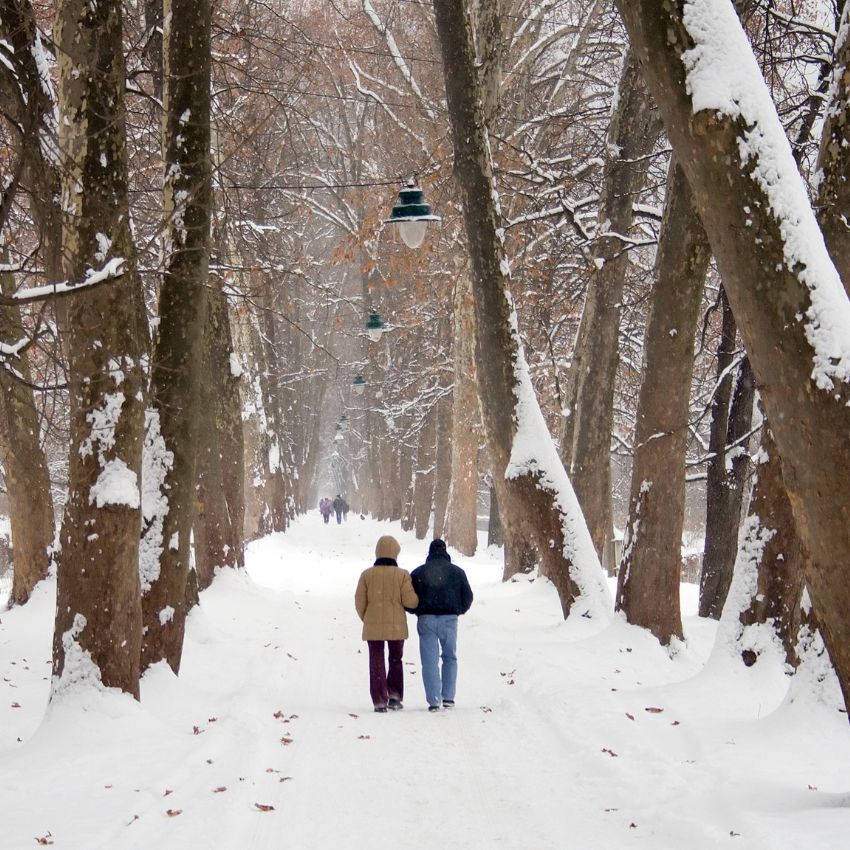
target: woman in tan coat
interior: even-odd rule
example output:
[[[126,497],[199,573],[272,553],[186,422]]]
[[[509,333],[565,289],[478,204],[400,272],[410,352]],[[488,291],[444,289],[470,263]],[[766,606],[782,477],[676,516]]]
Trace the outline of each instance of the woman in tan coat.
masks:
[[[376,545],[374,565],[361,574],[355,594],[355,607],[363,623],[362,638],[367,641],[369,653],[370,691],[375,711],[402,710],[404,681],[402,659],[404,641],[409,636],[405,608],[414,609],[418,604],[418,597],[413,589],[409,572],[398,567],[397,560],[401,545],[391,536],[381,536]],[[386,667],[384,648],[385,640],[389,651],[389,672]]]

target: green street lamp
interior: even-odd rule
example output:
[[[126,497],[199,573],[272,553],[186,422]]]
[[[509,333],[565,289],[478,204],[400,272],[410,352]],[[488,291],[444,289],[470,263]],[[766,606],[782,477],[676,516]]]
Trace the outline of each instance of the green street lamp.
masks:
[[[433,214],[431,207],[425,202],[424,193],[412,179],[400,190],[398,201],[392,209],[390,218],[382,223],[397,225],[399,234],[406,245],[412,249],[419,248],[424,238],[428,222],[441,220],[440,216]]]
[[[371,311],[366,323],[367,332],[371,340],[375,342],[379,341],[386,325],[381,319],[379,314],[375,311]]]
[[[358,395],[363,395],[366,386],[366,382],[364,378],[360,373],[355,378],[352,385],[354,393]]]

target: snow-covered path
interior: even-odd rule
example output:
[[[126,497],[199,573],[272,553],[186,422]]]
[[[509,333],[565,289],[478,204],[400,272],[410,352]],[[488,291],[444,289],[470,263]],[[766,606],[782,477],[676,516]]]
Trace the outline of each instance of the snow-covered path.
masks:
[[[37,846],[38,839],[75,850],[150,848],[237,850],[357,850],[381,844],[398,850],[600,848],[837,848],[846,846],[850,815],[848,804],[850,741],[845,715],[812,698],[786,699],[788,681],[774,665],[748,670],[707,660],[714,633],[713,624],[687,617],[688,645],[672,660],[647,634],[622,623],[562,622],[554,589],[544,580],[501,583],[501,553],[484,551],[473,559],[457,559],[467,570],[477,599],[460,626],[458,708],[429,715],[421,688],[414,621],[406,648],[405,711],[380,715],[371,712],[365,649],[353,605],[353,590],[380,533],[394,533],[403,545],[399,563],[410,570],[420,563],[428,546],[393,526],[353,517],[341,526],[324,526],[316,512],[299,520],[288,533],[258,541],[250,547],[247,576],[221,575],[191,616],[181,676],[159,667],[145,676],[141,704],[114,694],[77,696],[45,713],[53,597],[48,583],[27,607],[0,616],[0,850]],[[686,588],[686,606],[693,608],[693,588]]]

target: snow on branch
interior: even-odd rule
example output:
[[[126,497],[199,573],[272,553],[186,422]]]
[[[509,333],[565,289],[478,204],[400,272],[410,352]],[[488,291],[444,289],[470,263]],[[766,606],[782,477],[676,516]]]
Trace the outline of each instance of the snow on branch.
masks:
[[[118,257],[112,259],[100,270],[88,273],[83,280],[52,283],[19,291],[11,295],[0,295],[0,306],[17,306],[45,300],[49,298],[72,295],[84,290],[89,290],[103,284],[121,277],[125,271],[125,258]],[[3,349],[0,353],[7,353]]]
[[[742,163],[766,198],[781,235],[784,265],[809,291],[810,307],[795,318],[802,324],[813,351],[811,379],[822,390],[831,390],[836,382],[850,381],[850,304],[838,274],[830,258],[809,201],[807,190],[798,170],[786,135],[745,33],[731,3],[726,0],[686,0],[683,11],[683,21],[694,45],[682,55],[693,113],[722,114],[741,124],[737,146]]]
[[[375,28],[383,37],[395,64],[402,76],[423,107],[429,119],[433,121],[438,117],[426,100],[402,55],[392,34],[381,20],[370,0],[363,0],[363,9]]]

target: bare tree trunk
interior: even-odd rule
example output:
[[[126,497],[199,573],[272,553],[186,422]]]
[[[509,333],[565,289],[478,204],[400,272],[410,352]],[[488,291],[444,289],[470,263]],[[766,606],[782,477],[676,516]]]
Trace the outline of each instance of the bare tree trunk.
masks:
[[[466,4],[450,0],[434,0],[454,148],[454,167],[463,200],[464,219],[471,260],[477,331],[476,353],[483,418],[506,537],[508,562],[524,561],[532,540],[543,571],[556,585],[565,617],[579,598],[581,614],[600,614],[608,607],[608,592],[587,528],[566,475],[550,439],[531,384],[518,333],[515,314],[508,291],[508,266],[501,234],[501,219],[497,204],[471,30]]]
[[[474,302],[468,273],[460,273],[457,277],[454,298],[454,326],[453,357],[454,371],[450,489],[445,533],[447,542],[463,555],[474,556],[477,546],[477,503],[479,425],[480,417],[475,368],[475,323]]]
[[[793,666],[797,665],[796,643],[802,622],[801,600],[805,582],[805,557],[797,534],[790,503],[785,489],[781,462],[769,428],[764,427],[751,503],[745,529],[743,557],[749,561],[747,568],[756,572],[756,579],[749,605],[739,616],[742,626],[769,623],[783,643],[787,662]],[[759,648],[745,644],[741,646],[742,659],[749,667],[757,661]],[[749,545],[756,540],[759,545]]]
[[[435,447],[437,424],[437,407],[433,404],[426,413],[420,428],[414,479],[414,529],[417,539],[424,539],[428,533],[434,501],[436,452]]]
[[[62,276],[61,247],[62,231],[59,174],[49,157],[56,154],[54,103],[36,58],[39,38],[32,5],[24,0],[3,0],[0,4],[0,37],[12,51],[4,57],[7,73],[0,80],[0,106],[13,133],[19,133],[19,177],[41,240],[40,258],[48,281],[58,281]],[[27,353],[23,352],[16,358],[7,358],[0,372],[0,453],[6,474],[13,552],[13,582],[10,604],[24,604],[36,583],[48,573],[48,550],[54,539],[54,512],[47,465],[40,439],[40,424],[35,402]],[[24,335],[20,311],[12,306],[0,309],[0,340],[16,344]],[[2,273],[0,284],[5,295],[13,291],[14,281],[11,275]],[[4,194],[13,193],[18,187],[13,182],[5,187]]]
[[[848,176],[850,172],[850,4],[845,4],[833,53],[833,69],[830,89],[831,99],[827,104],[816,170],[818,176],[815,203],[818,220],[831,256],[846,289],[850,290],[850,183]]]
[[[629,514],[622,562],[618,579],[617,608],[624,611],[629,622],[649,629],[665,646],[674,637],[682,638],[679,590],[681,578],[681,550],[685,492],[685,460],[687,444],[690,390],[694,359],[694,336],[705,277],[710,257],[709,245],[683,171],[673,158],[668,174],[667,193],[656,261],[651,307],[645,335],[644,372],[638,406]]]
[[[206,314],[212,196],[210,146],[210,0],[164,0],[164,32],[165,272],[160,292],[158,328],[152,363],[151,384],[151,417],[157,419],[163,447],[171,459],[160,487],[160,509],[155,520],[146,523],[141,567],[144,633],[142,661],[143,669],[165,659],[175,673],[179,672],[185,627],[187,578],[189,574],[190,540],[194,514],[198,425],[202,417],[199,388]]]
[[[740,63],[735,79],[746,77],[748,87],[758,86],[759,104],[770,104],[745,36],[731,9],[719,4],[690,33],[680,7],[658,0],[618,0],[618,5],[673,144],[688,177],[759,384],[760,391],[782,460],[785,481],[801,540],[810,557],[807,578],[824,639],[840,683],[846,704],[850,704],[850,587],[846,581],[846,559],[850,546],[850,476],[834,474],[850,465],[850,414],[844,352],[829,345],[837,337],[818,333],[818,326],[850,325],[850,307],[820,237],[778,117],[768,107],[739,114],[729,109],[728,77],[711,77],[718,84],[710,89],[700,85],[699,73],[717,54],[708,44],[724,44]],[[700,40],[699,66],[686,66],[682,54],[696,45]],[[761,179],[767,159],[780,188]],[[775,205],[778,190],[793,208],[792,214]],[[696,110],[689,91],[699,95]]]
[[[221,281],[213,278],[210,285],[205,332],[204,368],[201,377],[201,408],[206,412],[200,427],[195,520],[194,525],[195,559],[199,591],[209,586],[218,568],[240,568],[244,566],[244,451],[239,384],[239,374],[234,374],[231,365],[233,354],[227,298],[221,289]]]
[[[490,486],[489,516],[488,529],[488,546],[502,546],[504,542],[501,519],[495,487]]]
[[[736,556],[748,460],[746,436],[751,429],[754,394],[754,381],[748,358],[744,357],[736,372],[733,367],[737,328],[733,314],[723,289],[721,289],[722,328],[717,357],[717,384],[712,404],[712,418],[709,446],[710,458],[707,471],[705,548],[700,579],[699,615],[719,619],[731,584]]]
[[[22,352],[18,357],[6,357],[0,365],[0,459],[4,470],[9,510],[13,556],[13,580],[10,603],[17,606],[27,602],[36,584],[47,575],[49,564],[48,550],[54,538],[54,512],[48,469],[40,438],[40,422],[31,385],[31,374],[26,352]],[[14,344],[25,336],[19,308],[0,306],[0,342]],[[7,272],[0,276],[3,294],[13,292],[13,280]]]
[[[630,50],[625,57],[610,126],[598,215],[598,229],[593,248],[594,264],[567,382],[567,417],[561,442],[562,457],[570,466],[572,480],[597,552],[601,556],[613,535],[610,450],[613,425],[614,390],[618,361],[621,304],[629,262],[628,239],[634,217],[633,210],[635,199],[645,185],[651,153],[660,135],[661,128],[641,74],[636,56]]]
[[[445,532],[450,484],[452,449],[451,442],[453,410],[451,396],[441,397],[437,404],[436,452],[434,494],[434,525],[433,534],[434,538],[444,538]]]
[[[143,300],[129,227],[121,4],[115,0],[102,0],[95,5],[78,0],[60,0],[55,28],[59,70],[60,146],[66,157],[63,175],[63,251],[66,277],[76,280],[110,263],[123,265],[124,276],[110,284],[77,296],[68,310],[69,330],[67,342],[72,409],[68,499],[62,526],[53,653],[53,699],[82,674],[135,696],[139,695],[141,616],[138,558],[141,523],[139,486],[144,416],[144,384],[141,363],[146,341]]]

